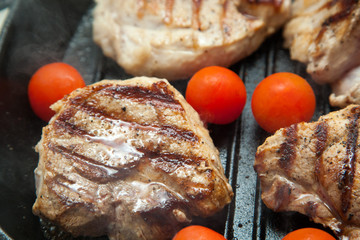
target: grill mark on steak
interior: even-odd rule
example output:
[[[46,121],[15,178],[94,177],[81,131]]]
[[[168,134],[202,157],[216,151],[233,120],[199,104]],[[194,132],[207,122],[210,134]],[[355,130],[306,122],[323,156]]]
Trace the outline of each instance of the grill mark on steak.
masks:
[[[316,150],[315,154],[316,158],[315,163],[315,170],[314,175],[316,180],[319,184],[318,194],[321,199],[324,203],[324,204],[332,213],[337,219],[341,219],[339,214],[333,204],[330,200],[332,198],[328,194],[326,189],[323,187],[324,177],[323,179],[324,174],[322,174],[323,162],[323,154],[325,150],[329,132],[328,133],[329,127],[326,121],[322,121],[317,124],[314,132],[316,140],[315,147]],[[317,203],[315,206],[311,200],[308,205],[305,211],[310,218],[316,216],[316,208],[318,207]]]
[[[354,9],[359,0],[336,0],[338,1],[333,1],[326,4],[328,9],[334,5],[339,2],[340,6],[341,6],[341,10],[335,14],[329,17],[323,22],[322,27],[327,26],[333,23],[335,23],[341,21],[346,18],[347,18]]]
[[[341,7],[341,10],[335,14],[332,15],[323,21],[325,22],[322,23],[322,27],[317,36],[315,40],[317,44],[320,41],[324,34],[327,29],[328,26],[334,23],[337,23],[347,18],[355,8],[357,3],[360,0],[332,0],[334,1],[327,2],[320,10],[324,9],[325,8],[330,8],[339,3]]]
[[[106,87],[100,90],[99,92],[114,98],[117,99],[124,98],[131,99],[132,102],[147,103],[152,105],[155,107],[169,108],[178,111],[184,112],[183,108],[179,101],[174,98],[174,93],[167,88],[167,84],[164,82],[159,82],[152,84],[151,88],[147,88],[139,86],[119,85]]]
[[[170,153],[161,153],[153,151],[151,151],[148,149],[143,148],[138,150],[142,152],[154,163],[155,167],[162,170],[163,172],[170,173],[174,172],[177,168],[182,167],[186,165],[191,165],[199,161],[201,161],[201,158],[195,156],[191,156],[191,157],[178,154]]]
[[[329,210],[337,219],[342,219],[333,203],[329,200],[331,199],[327,191],[323,186],[324,178],[323,180],[324,174],[322,174],[323,164],[323,154],[326,148],[328,138],[329,130],[329,126],[326,121],[322,121],[317,124],[314,132],[316,140],[315,147],[316,151],[315,154],[316,158],[315,163],[315,173],[314,171],[316,181],[319,183],[319,188],[317,192],[324,204]],[[305,211],[308,216],[312,218],[316,216],[317,214],[316,210],[319,205],[311,201],[307,204]]]
[[[80,128],[74,124],[67,121],[64,121],[65,118],[67,118],[73,114],[74,114],[72,110],[67,109],[64,113],[60,115],[60,118],[57,118],[54,122],[54,129],[58,135],[59,134],[68,133],[72,135],[80,136],[84,135],[89,134],[88,132]]]
[[[316,157],[321,158],[325,148],[328,136],[328,124],[325,122],[320,122],[316,127],[315,132],[315,136],[317,140],[316,143]]]
[[[329,198],[324,189],[323,184],[322,170],[324,162],[323,156],[324,150],[325,152],[326,143],[328,136],[328,125],[327,123],[323,121],[324,122],[319,122],[319,124],[317,124],[314,132],[316,141],[315,144],[315,157],[316,155],[315,164],[315,170],[314,174],[315,178],[319,184],[320,189],[318,194],[319,194],[324,202],[328,205],[329,205],[327,199],[330,199]],[[334,208],[329,208],[332,209]]]
[[[186,165],[194,165],[199,166],[199,163],[205,160],[200,157],[196,156],[185,156],[180,154],[168,153],[161,153],[153,151],[149,151],[148,149],[137,149],[142,152],[143,152],[146,157],[152,162],[154,167],[168,174],[174,173],[179,167],[186,167]],[[210,181],[212,182],[207,185],[199,183],[192,182],[191,187],[195,187],[198,190],[196,195],[188,194],[187,195],[190,199],[195,200],[199,200],[203,199],[207,196],[210,195],[214,187],[214,182]],[[213,178],[213,171],[209,168],[208,170],[207,168],[203,170],[196,169],[200,172],[205,172],[205,174],[209,179]],[[187,184],[181,183],[181,185],[188,186]],[[187,181],[191,181],[190,179]]]
[[[338,186],[342,193],[341,198],[341,209],[344,214],[348,211],[352,197],[352,193],[351,195],[354,179],[355,170],[356,162],[357,157],[356,152],[358,137],[358,120],[360,116],[360,111],[356,108],[352,108],[352,113],[348,127],[347,125],[348,132],[346,144],[346,153],[343,164],[342,169],[340,172],[339,180],[339,184]]]
[[[76,106],[78,110],[80,110],[91,116],[113,123],[118,120],[122,121],[121,125],[129,127],[129,129],[148,131],[152,131],[170,137],[174,139],[178,139],[195,143],[199,141],[199,138],[192,131],[181,129],[176,126],[165,124],[159,126],[155,124],[140,124],[135,121],[137,120],[122,114],[114,114],[105,112],[105,110],[99,108],[96,102],[86,101],[87,98],[89,98],[89,94],[85,94],[82,98],[78,97],[70,99],[71,105]],[[173,98],[173,93],[171,92],[172,97],[169,99],[170,91],[159,84],[153,84],[151,93],[145,88],[125,86],[119,86],[115,89],[110,87],[107,85],[103,85],[97,86],[97,89],[93,89],[93,91],[98,91],[102,90],[113,93],[113,97],[117,96],[118,98],[123,97],[131,98],[133,100],[140,98],[144,101],[151,102],[151,104],[156,104],[156,107],[161,107],[158,105],[171,105],[176,111],[183,112],[184,110],[181,104]],[[58,127],[60,125],[64,126],[63,124],[59,124],[59,122],[66,122],[67,128],[69,130],[73,133],[77,133],[77,135],[82,135],[81,129],[76,132],[77,127],[73,124],[69,123],[69,119],[73,117],[76,111],[70,108],[69,108],[57,117],[56,123]],[[139,98],[132,98],[137,96]],[[162,90],[158,87],[162,87]],[[133,96],[130,94],[136,94]]]
[[[279,160],[279,164],[281,168],[287,171],[290,171],[291,167],[292,167],[294,159],[296,158],[296,148],[295,150],[298,141],[297,130],[297,124],[294,124],[289,127],[284,129],[285,140],[284,141],[281,145],[279,150],[280,156]]]
[[[185,155],[173,153],[163,152],[153,151],[146,148],[137,148],[137,152],[138,151],[143,153],[142,159],[148,160],[148,159],[152,162],[154,167],[157,169],[162,171],[166,173],[173,173],[177,169],[180,167],[184,167],[187,165],[195,165],[199,166],[200,161],[204,161],[206,160],[202,158],[194,155],[194,156]]]
[[[318,182],[322,186],[321,172],[323,164],[323,153],[325,149],[328,136],[328,124],[323,121],[318,124],[317,124],[314,132],[316,140],[315,147],[316,151],[315,154],[316,158],[315,167],[315,177]]]
[[[61,154],[64,158],[72,161],[72,164],[79,175],[87,179],[97,182],[101,183],[105,183],[116,180],[124,178],[128,175],[131,168],[135,167],[137,162],[132,162],[128,165],[122,165],[122,167],[118,169],[119,168],[112,167],[101,163],[89,157],[80,154],[71,149],[62,146],[56,145],[50,142],[48,145],[49,148],[52,152]]]
[[[85,103],[77,106],[78,109],[86,113],[90,116],[95,117],[108,122],[119,126],[126,127],[133,130],[139,130],[151,132],[155,132],[158,134],[170,137],[176,140],[182,140],[195,143],[200,141],[199,140],[198,136],[191,131],[178,128],[172,125],[161,125],[161,126],[153,124],[140,124],[136,122],[127,121],[126,117],[113,115],[104,112],[104,111],[93,105],[88,105]],[[84,130],[80,129],[77,125],[70,123],[69,120],[73,117],[76,112],[72,109],[67,109],[59,115],[55,122],[56,130],[61,130],[58,128],[63,128],[67,129],[69,133],[80,135],[85,135]]]

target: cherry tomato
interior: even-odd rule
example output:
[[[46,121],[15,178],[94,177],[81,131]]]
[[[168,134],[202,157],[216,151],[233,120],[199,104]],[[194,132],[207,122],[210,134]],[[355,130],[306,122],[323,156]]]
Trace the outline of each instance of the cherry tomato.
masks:
[[[232,71],[226,68],[217,66],[209,66],[211,67],[206,67],[196,72],[190,80],[187,87],[185,96],[190,105],[198,112],[203,121],[216,124],[227,124],[237,119],[242,112],[246,102],[246,91],[244,83],[238,75]]]
[[[316,104],[315,94],[313,90],[306,80],[296,74],[284,72],[281,72],[270,75],[258,84],[253,93],[251,105],[253,114],[258,124],[265,130],[272,133],[281,128],[290,126],[292,124],[311,120],[315,110]]]
[[[285,236],[282,240],[336,240],[335,238],[328,233],[322,230],[314,228],[303,228],[301,229],[296,230],[292,232],[291,232]]]
[[[197,225],[193,225],[184,228],[177,233],[173,238],[172,240],[226,240],[226,238],[220,234],[209,228]]]
[[[65,63],[58,62],[45,65],[38,69],[34,74],[30,80],[28,87],[28,95],[31,107],[37,116],[45,121],[49,121],[55,112],[49,108],[52,104],[61,99],[66,95],[70,93],[77,88],[84,87],[85,83],[79,72],[73,67]]]

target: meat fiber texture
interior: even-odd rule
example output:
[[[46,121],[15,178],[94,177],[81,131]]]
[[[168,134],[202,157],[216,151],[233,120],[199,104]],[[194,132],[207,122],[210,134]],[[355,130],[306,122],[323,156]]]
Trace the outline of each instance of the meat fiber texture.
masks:
[[[295,0],[292,7],[292,16],[290,21],[285,25],[284,30],[285,46],[289,48],[292,59],[305,63],[307,66],[307,71],[318,84],[330,84],[333,92],[329,99],[331,106],[344,107],[350,104],[360,104],[360,82],[359,78],[360,66],[360,2],[353,0],[348,1],[342,0]]]
[[[359,149],[360,139],[359,135],[360,123],[360,105],[351,105],[346,108],[324,115],[318,121],[310,123],[300,123],[278,130],[274,135],[270,137],[258,148],[256,153],[254,167],[260,179],[262,193],[261,197],[266,206],[275,211],[296,211],[306,215],[314,221],[330,228],[342,239],[360,239],[360,170]]]
[[[219,153],[197,113],[185,100],[181,94],[164,79],[139,77],[127,80],[105,80],[77,90],[51,106],[57,113],[43,129],[42,137],[36,147],[40,157],[39,163],[35,171],[37,200],[33,206],[34,214],[61,227],[75,236],[95,236],[108,235],[110,239],[170,239],[178,230],[192,221],[193,216],[208,217],[219,211],[232,200],[233,192],[225,176],[219,157]]]
[[[93,39],[101,48],[104,54],[113,59],[127,72],[135,76],[152,76],[165,78],[169,80],[184,79],[191,76],[197,71],[206,66],[217,65],[227,67],[254,52],[267,37],[281,27],[289,17],[291,0],[267,1],[233,0],[229,1],[215,0],[200,1],[186,0],[159,1],[155,0],[146,1],[142,0],[138,1],[98,0],[94,10]]]

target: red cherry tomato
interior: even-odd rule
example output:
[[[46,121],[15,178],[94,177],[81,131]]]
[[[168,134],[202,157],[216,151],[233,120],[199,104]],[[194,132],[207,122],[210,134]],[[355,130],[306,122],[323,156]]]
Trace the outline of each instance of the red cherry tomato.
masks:
[[[188,84],[185,97],[189,103],[199,114],[203,121],[216,124],[227,124],[237,119],[242,112],[246,102],[246,90],[243,82],[237,74],[227,68],[216,66],[210,66],[202,69],[193,75]]]
[[[304,229],[299,229],[292,232],[291,232],[285,236],[282,240],[336,240],[335,238],[328,233],[322,230],[314,228],[302,228]]]
[[[85,82],[77,70],[73,67],[65,63],[58,62],[45,65],[38,69],[34,74],[30,80],[28,87],[28,95],[31,107],[37,116],[48,122],[55,112],[48,107],[76,89],[85,86]]]
[[[197,225],[193,225],[184,228],[177,233],[173,238],[172,240],[226,240],[226,238],[220,234],[209,228]]]
[[[292,124],[311,120],[315,110],[316,104],[315,94],[314,94],[313,90],[306,80],[293,73],[282,72],[270,75],[258,84],[253,93],[251,105],[253,114],[258,124],[265,130],[272,133],[281,128],[290,126]]]

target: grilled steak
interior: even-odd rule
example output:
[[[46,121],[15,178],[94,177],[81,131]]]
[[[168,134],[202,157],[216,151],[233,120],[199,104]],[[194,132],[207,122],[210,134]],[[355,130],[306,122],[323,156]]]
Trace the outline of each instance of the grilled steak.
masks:
[[[108,235],[110,239],[170,239],[178,229],[191,222],[193,216],[207,217],[220,210],[231,201],[233,191],[226,178],[219,158],[219,154],[198,115],[184,99],[166,80],[142,77],[128,80],[105,80],[75,91],[52,106],[57,113],[43,130],[42,138],[36,147],[40,157],[39,164],[35,171],[37,200],[33,206],[33,213],[54,223],[76,236],[82,235],[93,236]]]
[[[354,68],[360,68],[360,1],[356,0],[295,0],[292,9],[292,18],[284,27],[285,46],[290,48],[291,58],[307,64],[307,70],[316,82],[322,84],[327,83],[331,84],[334,93],[330,99],[330,105],[343,107],[352,103],[360,104],[360,86],[358,78],[359,74],[354,74]]]
[[[105,55],[112,58],[129,73],[136,76],[150,76],[163,77],[169,80],[187,78],[203,67],[213,65],[228,66],[249,55],[257,49],[267,36],[275,32],[289,17],[291,0],[265,1],[243,0],[232,0],[228,1],[218,0],[197,1],[191,0],[164,0],[160,1],[150,0],[130,1],[98,0],[94,11],[93,34],[94,41],[101,47]]]
[[[342,239],[360,239],[360,172],[359,147],[360,139],[359,135],[360,123],[360,105],[349,105],[348,107],[321,117],[317,122],[297,124],[277,131],[274,135],[266,139],[263,145],[259,146],[256,154],[254,167],[260,179],[262,192],[262,198],[266,206],[276,211],[296,211],[308,216],[314,221],[329,227]]]

